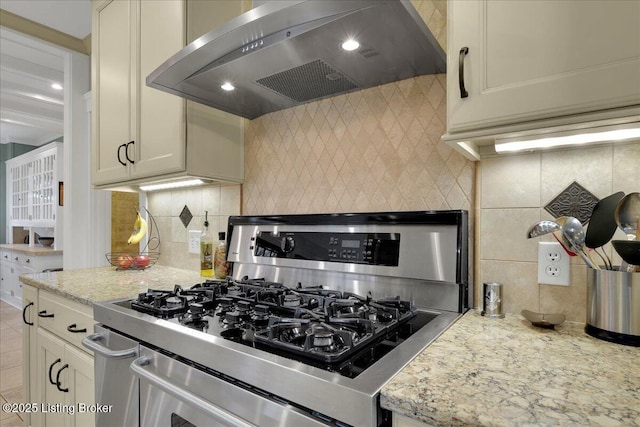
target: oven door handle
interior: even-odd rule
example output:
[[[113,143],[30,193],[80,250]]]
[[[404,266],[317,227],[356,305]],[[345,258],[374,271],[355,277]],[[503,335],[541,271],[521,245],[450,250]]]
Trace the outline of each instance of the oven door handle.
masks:
[[[82,339],[82,345],[87,348],[93,351],[97,354],[104,357],[109,358],[118,359],[134,357],[138,355],[138,349],[134,348],[122,350],[112,350],[98,343],[98,341],[103,340],[106,334],[102,333],[94,333]]]
[[[217,406],[203,399],[197,395],[172,383],[167,379],[145,369],[144,367],[151,364],[151,358],[146,356],[142,356],[133,361],[130,366],[131,371],[141,379],[145,380],[177,399],[190,406],[193,406],[215,418],[223,420],[225,424],[236,427],[256,427],[256,426]]]

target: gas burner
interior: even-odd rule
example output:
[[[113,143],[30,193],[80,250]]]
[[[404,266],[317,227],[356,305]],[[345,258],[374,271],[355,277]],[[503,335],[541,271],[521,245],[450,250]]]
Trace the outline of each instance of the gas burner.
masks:
[[[282,306],[287,307],[292,307],[294,308],[300,306],[302,302],[302,299],[300,295],[296,293],[288,293],[290,294],[285,294],[282,299]]]
[[[251,317],[252,322],[256,330],[261,330],[267,327],[269,320],[270,316],[270,311],[268,306],[259,304],[255,304],[253,313]]]
[[[301,318],[300,321],[277,324],[270,332],[277,341],[290,345],[303,348],[307,338],[306,331],[309,321]]]
[[[319,323],[314,323],[306,331],[308,338],[308,345],[310,349],[326,352],[335,352],[344,348],[345,344],[343,337],[336,333],[337,330],[325,324]]]

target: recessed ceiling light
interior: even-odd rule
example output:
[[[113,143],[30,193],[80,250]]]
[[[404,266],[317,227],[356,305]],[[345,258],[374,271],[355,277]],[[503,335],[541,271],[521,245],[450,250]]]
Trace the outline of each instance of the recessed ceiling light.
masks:
[[[353,39],[350,39],[346,41],[341,45],[342,49],[346,50],[347,51],[352,51],[356,49],[360,46],[359,42]]]
[[[227,82],[222,85],[221,86],[222,89],[226,91],[231,91],[235,89],[235,88],[231,83]]]
[[[56,90],[61,90],[63,89],[62,85],[61,85],[57,83],[53,83],[50,87]]]

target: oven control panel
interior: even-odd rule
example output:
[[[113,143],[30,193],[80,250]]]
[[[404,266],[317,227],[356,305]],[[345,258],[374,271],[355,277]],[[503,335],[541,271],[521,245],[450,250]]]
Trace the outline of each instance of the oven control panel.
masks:
[[[324,232],[258,232],[256,236],[251,238],[251,249],[255,256],[349,263],[388,266],[398,266],[400,242],[400,233],[346,233]]]

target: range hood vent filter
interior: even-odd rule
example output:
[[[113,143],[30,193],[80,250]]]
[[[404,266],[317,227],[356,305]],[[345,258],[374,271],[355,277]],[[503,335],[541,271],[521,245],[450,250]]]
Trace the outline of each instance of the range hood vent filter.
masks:
[[[305,102],[310,100],[322,98],[360,88],[361,87],[336,70],[322,60],[318,59],[296,67],[260,79],[255,82],[296,102]]]

